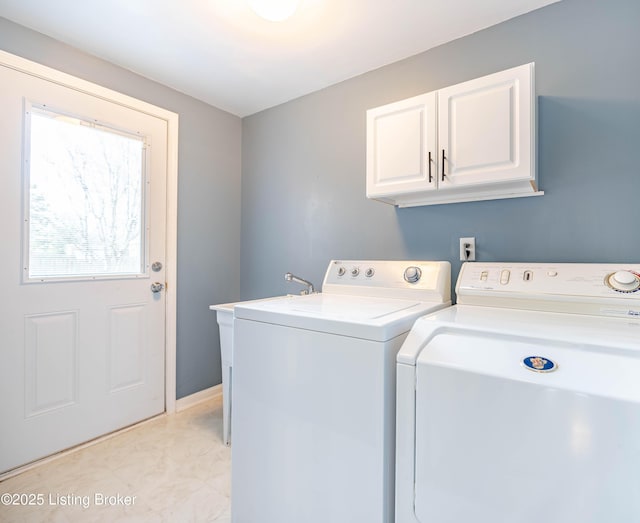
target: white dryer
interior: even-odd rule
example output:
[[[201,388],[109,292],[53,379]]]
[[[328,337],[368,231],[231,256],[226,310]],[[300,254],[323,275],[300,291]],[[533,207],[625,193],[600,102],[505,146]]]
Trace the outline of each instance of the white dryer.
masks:
[[[393,521],[395,409],[395,361],[397,353],[415,319],[427,313],[450,305],[450,266],[448,262],[383,261],[332,261],[328,267],[320,294],[277,299],[235,307],[234,395],[231,514],[234,523],[387,523]]]
[[[640,265],[468,263],[464,264],[457,283],[458,305],[418,319],[398,355],[397,398],[396,523],[504,523],[603,523],[640,521],[640,294]]]

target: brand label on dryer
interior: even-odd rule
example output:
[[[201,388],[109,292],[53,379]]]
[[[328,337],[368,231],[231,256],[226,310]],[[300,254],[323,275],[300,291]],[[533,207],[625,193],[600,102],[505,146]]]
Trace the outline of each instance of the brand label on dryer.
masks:
[[[522,360],[522,364],[526,369],[531,371],[544,373],[549,372],[555,371],[558,367],[556,363],[550,359],[539,356],[528,356]]]
[[[609,308],[601,308],[600,311],[602,315],[624,317],[640,318],[640,310],[634,309],[629,309],[623,308],[619,309]]]

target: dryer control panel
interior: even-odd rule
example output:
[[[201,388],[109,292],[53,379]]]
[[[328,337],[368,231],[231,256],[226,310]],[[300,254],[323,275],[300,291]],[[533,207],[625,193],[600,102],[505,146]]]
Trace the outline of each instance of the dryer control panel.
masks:
[[[569,263],[547,264],[503,263],[464,263],[456,287],[457,303],[524,309],[620,316],[640,318],[640,264],[577,264]]]

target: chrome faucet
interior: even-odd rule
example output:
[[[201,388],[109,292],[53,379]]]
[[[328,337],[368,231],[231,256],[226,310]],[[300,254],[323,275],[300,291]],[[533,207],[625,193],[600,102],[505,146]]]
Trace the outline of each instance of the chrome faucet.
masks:
[[[290,281],[302,284],[307,286],[307,289],[301,291],[302,296],[303,295],[311,294],[315,293],[314,287],[312,283],[308,281],[298,277],[289,272],[284,275],[286,281]]]

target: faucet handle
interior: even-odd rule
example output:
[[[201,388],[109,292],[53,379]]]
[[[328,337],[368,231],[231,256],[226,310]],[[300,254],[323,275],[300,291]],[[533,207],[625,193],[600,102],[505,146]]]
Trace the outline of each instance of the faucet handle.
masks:
[[[298,277],[287,271],[284,276],[286,281],[291,281],[302,284],[308,287],[299,294],[303,295],[312,294],[315,292],[314,287],[312,283],[308,281]]]

